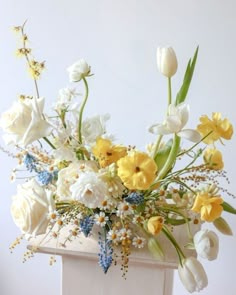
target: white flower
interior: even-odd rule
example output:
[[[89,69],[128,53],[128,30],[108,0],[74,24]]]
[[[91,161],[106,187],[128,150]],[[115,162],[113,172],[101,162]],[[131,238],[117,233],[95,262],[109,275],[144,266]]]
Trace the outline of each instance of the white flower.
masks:
[[[178,270],[179,275],[182,282],[186,289],[191,293],[196,291],[198,292],[200,291],[207,286],[208,282],[207,276],[203,267],[201,263],[194,257],[189,257],[183,260],[183,266],[179,265]]]
[[[107,221],[109,220],[108,216],[106,216],[104,212],[100,212],[99,214],[95,214],[94,219],[96,224],[102,227],[104,227],[105,226]]]
[[[122,240],[126,240],[126,239],[131,237],[132,233],[130,229],[122,228],[118,233],[120,241],[121,240],[122,242]]]
[[[198,255],[209,260],[213,260],[217,258],[219,247],[219,240],[217,235],[213,231],[205,229],[198,231],[194,236],[194,244]]]
[[[86,143],[90,144],[94,144],[95,143],[97,138],[100,137],[106,133],[105,123],[110,118],[109,114],[105,114],[107,115],[100,116],[98,115],[84,120],[82,126],[82,135]]]
[[[113,230],[115,229],[111,230],[110,230],[107,235],[107,239],[113,241],[111,242],[117,243],[119,241],[119,237],[118,230]]]
[[[201,140],[201,136],[200,135],[196,130],[188,129],[183,129],[187,122],[189,117],[189,107],[186,103],[182,103],[176,106],[174,104],[170,104],[168,110],[168,114],[163,124],[155,124],[150,127],[149,130],[152,133],[162,135],[170,134],[174,133],[181,137],[182,137],[194,142],[197,142]]]
[[[0,121],[0,125],[7,134],[6,134],[5,138],[8,144],[14,143],[15,144],[19,144],[25,146],[41,138],[49,135],[52,129],[52,127],[42,116],[44,105],[44,98],[39,98],[36,103],[35,99],[29,99],[19,100],[14,103],[10,109],[2,114]]]
[[[176,55],[173,49],[174,48],[168,47],[163,47],[165,48],[159,47],[157,49],[157,65],[160,72],[165,76],[170,78],[171,77],[176,73],[178,65]]]
[[[106,183],[105,183],[99,178],[97,173],[93,172],[83,172],[85,173],[81,173],[79,177],[75,183],[71,186],[70,187],[71,194],[72,199],[80,201],[83,204],[89,208],[93,209],[99,207],[104,199],[104,197],[108,195],[108,189]]]
[[[61,169],[58,174],[57,187],[57,196],[58,194],[60,200],[72,199],[71,194],[70,188],[72,184],[73,185],[79,177],[80,173],[84,173],[86,171],[95,171],[97,168],[96,163],[92,161],[77,161],[72,163],[67,167],[62,169]]]
[[[130,204],[126,202],[120,202],[118,206],[116,214],[118,215],[116,216],[122,217],[133,214],[133,210]]]
[[[84,77],[88,76],[90,72],[90,67],[84,59],[80,59],[69,67],[68,66],[69,78],[70,82],[78,82]]]
[[[45,233],[49,222],[48,217],[49,213],[54,211],[54,204],[51,192],[45,190],[33,179],[23,184],[17,186],[17,194],[13,197],[13,201],[11,207],[11,212],[13,219],[15,223],[20,229],[23,233],[35,236],[41,234]]]
[[[132,241],[132,245],[136,248],[140,248],[139,249],[144,247],[146,242],[146,240],[144,238],[140,237],[134,237]]]
[[[75,89],[67,88],[63,88],[59,90],[59,94],[57,100],[57,101],[54,107],[58,112],[61,112],[62,110],[70,108],[70,110],[74,108],[75,105],[78,106],[78,104],[71,104],[71,100],[75,97],[78,96],[78,93],[76,93]]]

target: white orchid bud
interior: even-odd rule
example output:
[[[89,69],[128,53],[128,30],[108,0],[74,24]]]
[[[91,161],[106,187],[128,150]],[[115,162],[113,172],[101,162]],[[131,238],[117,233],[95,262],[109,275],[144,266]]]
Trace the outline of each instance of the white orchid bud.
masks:
[[[213,260],[217,258],[219,247],[219,241],[218,237],[215,232],[205,229],[198,231],[194,236],[194,243],[197,254],[203,258],[210,260]]]
[[[169,78],[173,76],[176,73],[178,65],[176,55],[174,51],[171,47],[158,47],[157,50],[157,65],[160,72],[165,76]]]
[[[190,257],[183,260],[183,266],[179,265],[178,270],[179,276],[182,282],[185,287],[190,293],[195,292],[199,292],[200,291],[207,286],[208,282],[207,276],[203,267],[201,263],[194,257]]]

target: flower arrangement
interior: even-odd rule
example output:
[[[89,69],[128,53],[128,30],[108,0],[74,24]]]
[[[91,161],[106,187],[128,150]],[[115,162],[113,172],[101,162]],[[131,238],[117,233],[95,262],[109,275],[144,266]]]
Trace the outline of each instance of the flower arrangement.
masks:
[[[213,113],[211,119],[206,115],[200,116],[200,122],[195,129],[185,129],[189,116],[189,106],[185,101],[194,71],[198,53],[198,47],[188,63],[182,85],[174,100],[172,96],[171,79],[177,70],[177,59],[173,48],[157,48],[157,63],[159,71],[168,79],[168,106],[163,123],[153,124],[148,130],[155,135],[153,142],[147,146],[146,151],[141,151],[132,146],[125,146],[115,143],[113,137],[107,134],[106,127],[107,116],[96,116],[84,119],[84,112],[89,92],[88,81],[92,75],[91,68],[85,60],[81,59],[68,68],[70,83],[82,83],[84,87],[84,96],[79,105],[76,101],[78,95],[76,89],[64,88],[59,91],[58,99],[53,107],[54,115],[49,117],[44,110],[44,98],[39,95],[38,82],[46,63],[35,60],[29,47],[24,25],[14,28],[22,41],[22,45],[16,53],[26,59],[27,67],[35,85],[36,95],[22,95],[13,103],[12,107],[1,115],[0,125],[5,133],[4,138],[7,144],[15,147],[17,153],[11,153],[1,149],[18,160],[18,165],[13,169],[12,180],[24,169],[28,171],[25,182],[18,184],[16,193],[12,200],[11,213],[14,221],[23,234],[12,244],[12,250],[22,237],[29,238],[47,233],[53,239],[57,239],[62,229],[70,225],[65,245],[74,239],[79,239],[82,233],[85,237],[91,236],[94,226],[98,230],[99,263],[105,274],[114,261],[118,250],[121,254],[123,271],[127,270],[129,257],[134,249],[148,248],[155,257],[161,260],[165,259],[164,245],[158,240],[161,232],[175,249],[179,262],[178,269],[181,281],[189,292],[198,291],[207,286],[207,277],[202,265],[195,256],[186,256],[184,248],[193,249],[200,256],[209,260],[217,259],[219,244],[218,237],[214,231],[201,228],[196,234],[191,231],[191,224],[213,223],[220,232],[229,235],[233,232],[221,215],[223,210],[235,214],[236,210],[222,198],[224,194],[232,195],[220,185],[219,178],[227,179],[221,152],[216,147],[216,143],[231,139],[233,132],[232,124],[219,113]],[[189,242],[183,245],[175,239],[174,229],[184,225]],[[184,147],[184,138],[190,142],[187,148]]]

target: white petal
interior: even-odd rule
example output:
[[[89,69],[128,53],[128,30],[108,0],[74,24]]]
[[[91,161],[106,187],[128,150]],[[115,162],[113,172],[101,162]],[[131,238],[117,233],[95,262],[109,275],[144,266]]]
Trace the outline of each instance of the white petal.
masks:
[[[148,128],[149,132],[150,132],[154,134],[161,135],[166,135],[171,133],[171,132],[165,125],[161,124],[155,124]]]
[[[198,131],[190,129],[186,129],[181,131],[177,133],[177,135],[184,138],[189,140],[193,142],[199,142],[201,140],[201,136]]]
[[[166,123],[167,127],[170,131],[171,133],[175,133],[179,132],[182,129],[181,126],[182,128],[181,124],[182,126],[181,119],[176,115],[171,115],[166,118]]]
[[[183,128],[186,124],[189,118],[189,105],[188,105],[184,103],[183,103],[179,105],[178,104],[179,114],[181,118],[182,126],[181,128]]]

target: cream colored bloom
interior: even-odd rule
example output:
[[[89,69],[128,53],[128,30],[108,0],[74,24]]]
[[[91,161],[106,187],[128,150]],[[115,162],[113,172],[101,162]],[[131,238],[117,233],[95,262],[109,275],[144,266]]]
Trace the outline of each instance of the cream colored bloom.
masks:
[[[90,71],[90,67],[84,59],[80,59],[69,67],[68,66],[69,78],[70,82],[78,82],[83,78],[89,75]]]
[[[219,240],[217,235],[213,231],[205,229],[198,231],[194,236],[193,241],[194,239],[194,244],[197,254],[203,258],[210,260],[210,261],[216,259],[218,254],[219,248]]]
[[[13,201],[11,207],[11,214],[15,223],[20,229],[23,233],[35,236],[41,234],[45,233],[49,222],[48,218],[48,214],[54,210],[54,202],[52,197],[52,193],[43,189],[34,179],[32,179],[24,184],[17,187],[17,194],[13,197]]]
[[[165,76],[169,78],[173,76],[176,73],[178,65],[176,55],[172,47],[158,47],[157,50],[157,65],[160,72]]]
[[[201,291],[203,289],[208,285],[208,281],[207,276],[203,267],[201,263],[194,257],[189,257],[183,260],[183,266],[179,265],[178,270],[179,276],[182,282],[185,287],[190,293],[197,292]]]
[[[41,138],[49,135],[52,129],[51,125],[43,119],[42,115],[44,106],[44,98],[40,98],[35,101],[35,99],[30,99],[26,98],[21,100],[16,101],[9,110],[2,114],[0,121],[0,125],[5,132],[7,133],[5,137],[7,143],[11,143],[18,144],[25,146]]]

